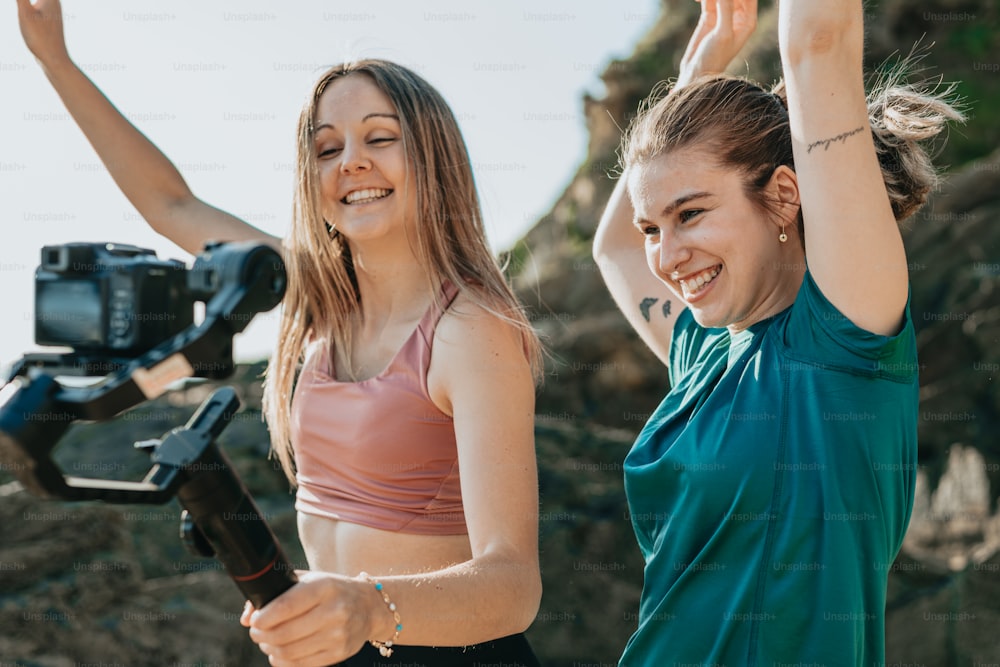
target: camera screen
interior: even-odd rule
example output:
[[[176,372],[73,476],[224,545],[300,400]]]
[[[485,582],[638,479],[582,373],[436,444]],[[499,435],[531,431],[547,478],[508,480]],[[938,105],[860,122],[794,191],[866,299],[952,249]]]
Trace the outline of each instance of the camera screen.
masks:
[[[73,347],[78,346],[84,347],[103,344],[102,320],[103,300],[99,284],[95,281],[73,280],[62,279],[54,282],[44,282],[36,284],[36,326],[35,337],[38,344],[59,344]]]

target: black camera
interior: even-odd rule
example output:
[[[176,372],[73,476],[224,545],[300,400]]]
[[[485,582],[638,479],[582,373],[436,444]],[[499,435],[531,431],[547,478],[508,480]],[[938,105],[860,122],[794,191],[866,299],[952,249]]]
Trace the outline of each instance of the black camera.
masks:
[[[37,343],[74,347],[70,353],[29,353],[13,364],[0,405],[0,469],[13,471],[25,489],[41,497],[74,501],[95,500],[116,503],[164,503],[176,496],[184,511],[181,524],[186,545],[201,555],[215,555],[240,589],[258,609],[296,583],[296,575],[269,526],[216,440],[240,405],[233,388],[223,386],[206,399],[185,426],[172,429],[162,438],[134,443],[151,456],[152,466],[140,482],[68,476],[51,454],[74,422],[108,420],[133,406],[161,395],[173,381],[188,377],[223,378],[233,373],[232,341],[258,313],[273,309],[282,299],[286,286],[285,266],[279,252],[265,243],[209,243],[198,255],[189,271],[183,263],[158,261],[152,251],[125,245],[80,243],[45,247],[36,277]],[[84,386],[60,383],[59,377],[68,374],[105,375],[102,381]],[[204,317],[198,325],[191,324],[194,300],[205,302]]]
[[[35,273],[35,343],[46,346],[63,346],[94,354],[107,354],[123,357],[137,356],[193,324],[195,298],[188,289],[185,264],[179,261],[158,259],[154,251],[130,245],[109,243],[69,243],[42,247],[41,262]]]

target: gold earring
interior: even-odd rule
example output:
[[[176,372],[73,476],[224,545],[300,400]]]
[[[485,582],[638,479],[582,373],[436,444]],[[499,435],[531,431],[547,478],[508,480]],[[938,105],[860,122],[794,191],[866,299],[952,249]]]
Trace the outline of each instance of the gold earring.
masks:
[[[779,238],[779,242],[784,243],[788,240],[788,237],[784,230],[785,225],[782,225],[781,232],[778,238]]]

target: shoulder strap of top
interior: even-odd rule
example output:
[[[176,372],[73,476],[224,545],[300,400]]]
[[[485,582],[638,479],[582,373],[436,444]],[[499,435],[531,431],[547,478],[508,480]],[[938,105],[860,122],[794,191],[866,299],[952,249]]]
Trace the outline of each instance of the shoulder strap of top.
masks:
[[[444,313],[450,306],[457,296],[459,292],[458,288],[449,280],[445,280],[441,286],[441,298],[434,301],[422,319],[419,325],[420,330],[424,332],[426,338],[429,342],[433,340],[433,335],[437,325]]]
[[[406,356],[411,367],[417,370],[420,386],[425,395],[429,397],[427,382],[427,375],[429,368],[436,328],[438,323],[446,310],[453,302],[459,292],[458,288],[447,279],[441,286],[441,298],[435,300],[421,320],[417,328],[417,334],[412,340],[413,346],[409,347]]]

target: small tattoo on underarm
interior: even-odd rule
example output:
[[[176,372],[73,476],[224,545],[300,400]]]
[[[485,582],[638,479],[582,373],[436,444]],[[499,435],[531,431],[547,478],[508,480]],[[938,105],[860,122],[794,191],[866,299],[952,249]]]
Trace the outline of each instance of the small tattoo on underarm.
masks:
[[[831,144],[837,142],[845,143],[848,138],[864,131],[864,127],[863,126],[849,132],[845,132],[831,138],[814,142],[808,145],[807,154],[811,152],[816,146],[823,146],[824,150],[828,150]]]
[[[662,307],[662,313],[665,318],[669,317],[671,313],[671,309],[672,301],[666,300]]]
[[[650,322],[650,310],[652,306],[656,304],[659,300],[658,298],[650,297],[645,297],[639,305],[640,310],[644,318],[648,322]]]

